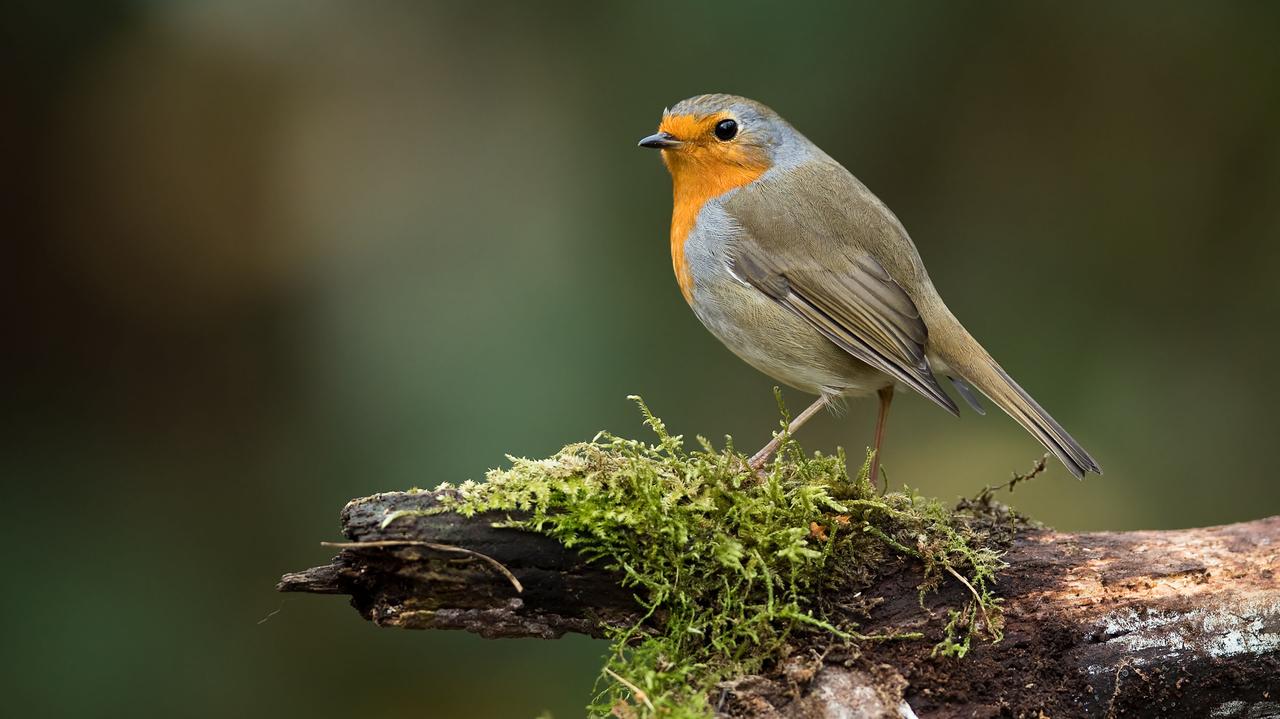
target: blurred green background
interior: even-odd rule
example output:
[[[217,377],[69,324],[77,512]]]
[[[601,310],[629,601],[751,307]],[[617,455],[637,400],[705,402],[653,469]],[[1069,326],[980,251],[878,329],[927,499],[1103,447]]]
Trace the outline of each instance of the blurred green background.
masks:
[[[1280,343],[1280,7],[1275,4],[863,3],[859,4],[649,3],[135,2],[105,1],[10,6],[3,28],[5,191],[3,480],[5,705],[18,716],[237,716],[482,717],[581,716],[605,645],[587,640],[489,642],[467,635],[375,630],[338,598],[282,597],[271,590],[280,573],[324,562],[345,500],[378,491],[479,477],[509,454],[541,456],[602,429],[644,435],[628,393],[641,393],[674,430],[761,444],[776,421],[769,380],[729,355],[688,312],[672,279],[667,242],[670,183],[655,154],[634,148],[668,104],[698,92],[729,91],[766,101],[857,174],[903,218],[949,305],[996,357],[1098,457],[1108,474],[1077,483],[1059,466],[1012,497],[1015,506],[1060,529],[1171,528],[1251,519],[1280,511],[1269,451],[1275,443],[1273,356]],[[1028,467],[1041,449],[1003,415],[952,417],[905,394],[895,405],[885,460],[891,480],[949,499]],[[808,448],[865,447],[875,404],[866,401],[804,429]]]

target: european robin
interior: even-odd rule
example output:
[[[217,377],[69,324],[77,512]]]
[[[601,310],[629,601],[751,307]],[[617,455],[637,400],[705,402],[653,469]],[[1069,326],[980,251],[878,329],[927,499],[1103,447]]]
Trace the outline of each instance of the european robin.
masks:
[[[1086,450],[1001,368],[950,312],[932,284],[914,244],[896,216],[854,176],[768,107],[743,97],[715,93],[686,99],[663,113],[658,132],[641,140],[639,146],[658,149],[672,178],[674,202],[670,235],[673,266],[680,291],[700,321],[729,349],[753,367],[790,386],[819,397],[790,423],[791,432],[839,397],[879,394],[872,466],[873,484],[879,467],[887,414],[896,384],[909,387],[956,416],[958,405],[942,389],[936,375],[947,376],[960,396],[979,413],[984,413],[969,385],[978,389],[1053,453],[1077,477],[1102,470]],[[758,471],[781,444],[777,436],[749,460]]]

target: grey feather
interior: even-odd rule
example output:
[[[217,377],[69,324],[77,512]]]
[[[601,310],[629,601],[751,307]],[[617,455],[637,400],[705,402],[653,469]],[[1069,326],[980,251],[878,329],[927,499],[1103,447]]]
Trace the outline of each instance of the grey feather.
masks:
[[[962,379],[956,377],[948,376],[948,378],[969,407],[974,410],[977,414],[985,416],[986,413],[973,389]]]

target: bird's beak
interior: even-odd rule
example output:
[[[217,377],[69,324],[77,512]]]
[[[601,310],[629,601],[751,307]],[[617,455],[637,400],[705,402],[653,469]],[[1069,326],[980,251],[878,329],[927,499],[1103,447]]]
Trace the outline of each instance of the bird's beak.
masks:
[[[669,133],[664,132],[660,132],[644,138],[639,141],[638,146],[642,147],[660,149],[670,149],[678,147],[683,144],[682,142]]]

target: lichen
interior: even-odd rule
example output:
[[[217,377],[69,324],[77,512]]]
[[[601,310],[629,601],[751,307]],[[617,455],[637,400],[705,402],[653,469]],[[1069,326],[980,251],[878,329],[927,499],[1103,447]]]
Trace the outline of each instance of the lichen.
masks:
[[[867,481],[870,455],[855,476],[848,475],[844,453],[807,455],[789,436],[762,477],[748,470],[729,437],[721,450],[700,436],[693,452],[635,397],[657,444],[602,433],[589,442],[569,445],[549,459],[510,458],[511,468],[490,471],[485,482],[443,487],[443,509],[466,516],[492,511],[519,512],[508,524],[548,535],[620,574],[644,613],[636,625],[610,631],[612,644],[590,712],[594,716],[688,718],[712,716],[707,693],[723,679],[762,671],[793,642],[806,637],[841,643],[920,639],[920,634],[863,635],[848,612],[834,609],[860,587],[868,587],[880,566],[895,555],[909,555],[922,565],[921,599],[950,573],[965,579],[973,598],[954,612],[939,653],[963,656],[973,638],[1000,639],[999,601],[990,589],[1002,561],[969,519],[911,491],[880,493]]]

